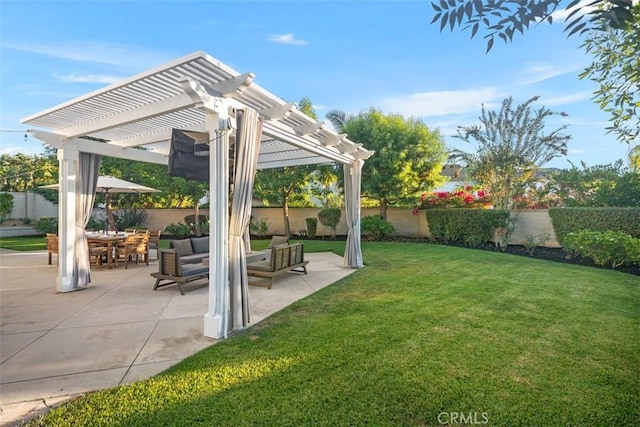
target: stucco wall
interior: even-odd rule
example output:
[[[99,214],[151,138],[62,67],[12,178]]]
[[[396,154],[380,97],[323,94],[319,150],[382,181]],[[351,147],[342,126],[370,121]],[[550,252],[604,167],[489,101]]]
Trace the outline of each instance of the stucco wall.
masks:
[[[528,234],[537,238],[544,233],[550,234],[550,240],[539,246],[554,247],[559,247],[552,226],[547,210],[537,210],[533,211],[517,211],[515,228],[509,243],[516,244],[522,244]],[[409,237],[429,237],[428,225],[426,219],[426,211],[421,211],[415,216],[409,208],[388,208],[388,219],[396,229],[395,235]],[[161,229],[172,223],[184,222],[184,217],[194,213],[193,209],[148,209],[149,217],[146,226],[151,229]],[[253,208],[252,214],[256,220],[264,218],[268,221],[268,235],[284,234],[283,212],[281,208]],[[306,217],[317,217],[318,208],[295,208],[289,210],[290,224],[292,233],[296,234],[301,230],[306,230]],[[345,235],[347,231],[344,209],[337,230],[337,235]],[[330,236],[330,229],[318,223],[317,236]],[[361,216],[375,215],[379,214],[379,209],[362,209]],[[210,215],[207,209],[201,209],[201,214]]]
[[[540,246],[553,247],[560,247],[556,239],[547,210],[524,210],[515,212],[516,217],[515,228],[510,240],[510,244],[522,244],[528,235],[532,236],[537,239],[545,233],[549,233],[550,239]],[[58,217],[58,205],[51,203],[37,193],[28,192],[26,193],[11,193],[14,197],[14,207],[9,219],[19,220],[28,217],[34,222],[43,216]],[[388,208],[388,219],[395,228],[395,235],[407,237],[430,237],[425,211],[421,211],[415,216],[409,208]],[[169,224],[183,222],[185,216],[194,214],[194,209],[147,209],[149,216],[146,226],[150,229],[163,229]],[[283,212],[282,208],[253,208],[252,214],[256,220],[265,218],[269,226],[267,235],[284,234]],[[317,218],[320,208],[290,208],[289,213],[291,230],[295,235],[302,230],[306,230],[306,218],[311,217]],[[344,209],[337,230],[338,235],[347,235],[347,228]],[[318,223],[317,236],[328,236],[332,233],[329,228]],[[361,216],[379,215],[379,209],[362,209]],[[200,213],[209,216],[209,209],[201,209]]]
[[[28,218],[35,221],[44,216],[51,217],[58,217],[58,205],[54,204],[47,200],[41,195],[33,192],[9,192],[14,198],[13,210],[7,219],[19,219]]]

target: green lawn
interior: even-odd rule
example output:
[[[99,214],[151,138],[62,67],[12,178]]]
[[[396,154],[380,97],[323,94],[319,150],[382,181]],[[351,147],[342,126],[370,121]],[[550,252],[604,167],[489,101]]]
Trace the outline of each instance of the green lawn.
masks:
[[[130,385],[97,392],[72,401],[34,421],[31,425],[133,426],[137,425],[278,426],[325,425],[428,426],[465,417],[466,423],[488,421],[488,425],[518,426],[599,425],[638,425],[640,407],[640,277],[607,270],[553,263],[499,253],[416,243],[362,243],[366,267],[343,280],[292,305],[251,328],[198,353],[156,377]],[[307,251],[331,249],[340,254],[345,242],[307,242]]]

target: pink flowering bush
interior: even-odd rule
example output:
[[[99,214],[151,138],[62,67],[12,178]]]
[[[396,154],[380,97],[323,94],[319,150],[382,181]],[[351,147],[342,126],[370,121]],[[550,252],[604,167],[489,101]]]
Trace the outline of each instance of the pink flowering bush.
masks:
[[[469,186],[460,187],[450,192],[439,192],[423,193],[420,200],[420,204],[413,209],[413,213],[417,214],[420,209],[466,208],[481,208],[486,206],[491,203],[489,195],[484,189],[476,188]]]

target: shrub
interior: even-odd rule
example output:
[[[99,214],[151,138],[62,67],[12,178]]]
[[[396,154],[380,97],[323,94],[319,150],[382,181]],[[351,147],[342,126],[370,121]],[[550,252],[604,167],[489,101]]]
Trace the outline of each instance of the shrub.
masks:
[[[149,214],[144,209],[132,208],[127,209],[121,209],[115,212],[114,213],[114,220],[117,230],[123,230],[129,228],[137,228],[142,225],[148,220]]]
[[[565,246],[564,239],[569,233],[584,230],[601,231],[619,231],[630,235],[633,237],[640,237],[640,208],[588,208],[578,207],[576,208],[555,208],[549,209],[549,215],[552,221],[553,228],[557,239],[561,245]]]
[[[163,231],[167,234],[174,236],[174,238],[178,239],[182,239],[188,237],[191,233],[191,226],[180,222],[176,224],[173,223],[166,226]]]
[[[508,229],[510,215],[509,211],[503,210],[471,209],[431,209],[426,212],[428,225],[432,238],[437,241],[441,241],[445,243],[458,242],[471,247],[476,247],[490,241],[493,236],[494,229]]]
[[[338,208],[333,208],[329,207],[323,209],[318,212],[318,218],[321,224],[331,229],[331,237],[335,239],[337,225],[339,224],[341,216],[341,210]]]
[[[364,236],[369,239],[374,240],[381,240],[391,235],[395,230],[392,224],[385,220],[379,215],[374,215],[372,216],[366,216],[361,219],[361,231]]]
[[[316,218],[310,217],[305,219],[307,227],[307,232],[309,237],[311,238],[315,238],[316,236],[318,219]]]
[[[58,217],[42,217],[34,223],[34,227],[37,232],[44,234],[48,233],[57,234],[58,232]]]
[[[263,237],[267,235],[269,224],[268,219],[264,218],[255,219],[254,217],[251,217],[249,227],[251,233],[260,237]]]
[[[563,247],[565,251],[591,259],[599,266],[615,268],[627,263],[640,263],[640,239],[631,236],[625,233],[617,231],[604,231],[604,232],[588,230],[577,231],[565,235]]]
[[[195,214],[191,214],[184,217],[184,222],[187,224],[194,225],[195,223],[196,216]],[[208,224],[209,220],[208,216],[203,214],[199,214],[198,217],[198,221],[200,225],[207,224]]]
[[[523,245],[529,254],[529,255],[533,256],[536,248],[537,247],[547,242],[551,237],[549,233],[543,233],[536,236],[529,234],[525,235],[525,239]]]
[[[108,228],[108,224],[106,219],[104,218],[97,218],[92,216],[89,220],[86,227],[87,230],[91,230],[95,231],[102,230],[107,230]]]
[[[13,209],[14,203],[14,196],[10,194],[6,193],[0,193],[0,225],[6,219],[8,215],[10,215]]]

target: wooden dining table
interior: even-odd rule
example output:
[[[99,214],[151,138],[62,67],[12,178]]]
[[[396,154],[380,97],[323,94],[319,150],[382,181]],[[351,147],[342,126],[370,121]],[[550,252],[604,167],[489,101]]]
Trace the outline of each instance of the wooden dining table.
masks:
[[[115,253],[115,249],[118,243],[126,241],[127,235],[124,233],[109,234],[107,233],[87,233],[87,239],[88,243],[99,243],[103,245],[107,248],[107,264],[110,269],[116,266],[114,254]]]

